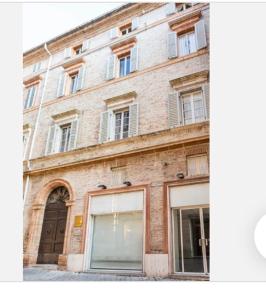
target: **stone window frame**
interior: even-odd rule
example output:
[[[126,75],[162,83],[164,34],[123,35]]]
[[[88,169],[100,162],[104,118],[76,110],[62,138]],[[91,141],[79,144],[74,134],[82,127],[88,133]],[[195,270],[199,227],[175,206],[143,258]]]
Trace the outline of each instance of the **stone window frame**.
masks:
[[[181,77],[170,81],[170,84],[176,95],[177,99],[177,106],[179,110],[179,124],[178,126],[187,126],[199,123],[197,122],[186,125],[184,124],[184,120],[183,111],[181,104],[181,100],[182,94],[190,93],[196,91],[201,91],[202,93],[205,116],[205,121],[209,120],[209,100],[207,99],[208,95],[206,95],[206,87],[207,85],[209,89],[209,72],[210,71],[206,70],[205,71],[201,71],[196,73]],[[172,93],[168,96],[173,95]],[[169,126],[172,127],[176,127],[174,126]]]

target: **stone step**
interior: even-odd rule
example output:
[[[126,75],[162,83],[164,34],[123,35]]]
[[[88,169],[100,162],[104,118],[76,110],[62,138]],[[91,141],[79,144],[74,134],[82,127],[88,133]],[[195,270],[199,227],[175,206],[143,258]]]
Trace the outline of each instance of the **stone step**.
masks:
[[[58,270],[58,265],[56,264],[38,264],[30,266],[34,268],[39,268],[45,270]]]

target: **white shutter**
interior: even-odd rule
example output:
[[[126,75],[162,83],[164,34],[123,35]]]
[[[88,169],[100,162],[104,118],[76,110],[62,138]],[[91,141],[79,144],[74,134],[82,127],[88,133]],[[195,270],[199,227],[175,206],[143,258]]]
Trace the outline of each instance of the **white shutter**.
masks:
[[[79,70],[76,86],[76,91],[78,91],[82,89],[84,84],[85,74],[86,70],[86,66],[84,64]]]
[[[68,150],[71,150],[76,148],[77,135],[78,129],[78,121],[77,119],[72,121],[71,126],[69,142]]]
[[[168,35],[168,58],[174,58],[178,56],[178,49],[177,40],[177,36],[176,32],[169,32]]]
[[[132,31],[137,29],[139,26],[139,17],[136,17],[132,19],[131,27]]]
[[[82,46],[82,52],[84,52],[88,50],[90,46],[90,39],[87,39],[83,41]]]
[[[72,57],[72,49],[70,48],[65,48],[64,51],[64,59],[67,59]]]
[[[203,95],[205,104],[206,118],[207,119],[209,119],[210,115],[209,100],[209,84],[207,83],[205,84],[204,84],[202,88],[203,90]]]
[[[100,128],[99,139],[99,143],[102,143],[107,141],[109,136],[108,134],[109,130],[109,111],[106,111],[101,113]]]
[[[129,105],[129,136],[134,136],[138,134],[138,123],[139,119],[138,114],[139,116],[138,109],[138,104],[136,103]]]
[[[106,79],[109,80],[113,79],[115,76],[115,68],[116,56],[113,54],[112,54],[108,57],[107,64],[106,75]]]
[[[203,19],[199,21],[195,24],[195,33],[196,45],[198,50],[206,47],[207,45],[206,34],[204,21]]]
[[[65,86],[66,78],[66,74],[63,72],[62,72],[59,77],[58,81],[57,92],[57,97],[60,97],[64,96],[65,92]]]
[[[109,33],[110,37],[110,39],[114,39],[118,37],[119,35],[119,28],[117,27],[113,27],[115,28],[110,29]]]
[[[55,127],[55,133],[53,147],[52,152],[55,153],[59,152],[62,136],[62,130],[60,126],[56,124]]]
[[[139,56],[138,46],[135,46],[131,49],[130,54],[130,72],[134,72],[134,71],[138,70],[138,66]]]
[[[171,2],[167,4],[166,7],[166,14],[167,16],[175,13],[176,11],[176,4],[175,2]]]
[[[174,92],[176,93],[169,94],[168,97],[168,115],[169,127],[172,128],[178,126],[182,124],[182,114],[181,103],[179,99],[179,95],[178,92]]]
[[[53,125],[49,127],[48,135],[47,140],[46,146],[45,155],[48,155],[52,153],[53,151],[54,145],[55,131],[56,125]]]

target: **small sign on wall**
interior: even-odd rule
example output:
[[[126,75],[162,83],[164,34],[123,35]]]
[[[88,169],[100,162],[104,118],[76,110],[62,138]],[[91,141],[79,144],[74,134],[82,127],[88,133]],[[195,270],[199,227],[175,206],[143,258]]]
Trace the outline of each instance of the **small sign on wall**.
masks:
[[[74,227],[81,227],[83,223],[83,216],[81,215],[77,215],[79,216],[75,216]]]

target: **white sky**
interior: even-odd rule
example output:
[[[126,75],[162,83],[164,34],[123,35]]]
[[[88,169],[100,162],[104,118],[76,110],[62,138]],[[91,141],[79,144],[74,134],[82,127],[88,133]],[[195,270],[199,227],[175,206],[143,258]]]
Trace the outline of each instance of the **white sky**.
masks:
[[[111,3],[23,3],[23,51],[28,50],[48,40],[88,21],[95,18],[100,15],[124,4],[123,2]]]

